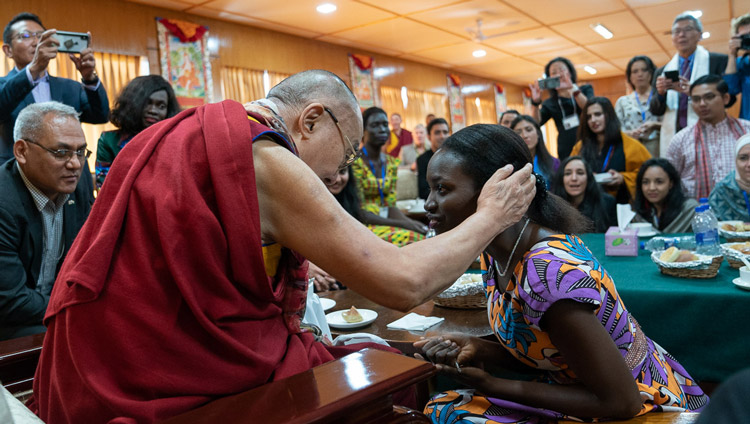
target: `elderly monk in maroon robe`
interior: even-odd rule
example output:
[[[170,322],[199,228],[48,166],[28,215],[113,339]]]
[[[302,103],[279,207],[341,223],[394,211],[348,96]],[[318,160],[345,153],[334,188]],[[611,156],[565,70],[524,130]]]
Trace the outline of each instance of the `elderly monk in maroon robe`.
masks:
[[[451,232],[400,249],[381,240],[342,209],[325,186],[356,153],[352,140],[361,140],[363,131],[358,102],[342,80],[327,71],[308,71],[290,77],[271,90],[267,99],[244,106],[231,100],[187,110],[140,133],[120,153],[56,281],[45,320],[48,329],[35,379],[33,409],[49,423],[154,422],[191,410],[210,401],[292,375],[333,359],[338,352],[299,327],[306,291],[306,257],[372,301],[403,311],[419,305],[451,284],[494,237],[521,218],[534,194],[534,183],[528,167],[512,175],[510,169],[499,170],[481,192],[476,213]]]

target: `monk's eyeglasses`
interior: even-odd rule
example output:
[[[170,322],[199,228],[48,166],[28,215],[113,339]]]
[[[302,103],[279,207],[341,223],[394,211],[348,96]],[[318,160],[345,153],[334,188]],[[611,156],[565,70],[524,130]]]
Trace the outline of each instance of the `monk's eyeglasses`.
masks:
[[[351,150],[351,152],[346,155],[344,162],[339,168],[339,170],[346,168],[354,162],[361,156],[361,152],[357,150],[351,142],[349,138],[345,136],[341,127],[338,120],[333,113],[329,108],[324,106],[324,110],[330,115],[338,130],[340,134],[343,142],[345,140]]]

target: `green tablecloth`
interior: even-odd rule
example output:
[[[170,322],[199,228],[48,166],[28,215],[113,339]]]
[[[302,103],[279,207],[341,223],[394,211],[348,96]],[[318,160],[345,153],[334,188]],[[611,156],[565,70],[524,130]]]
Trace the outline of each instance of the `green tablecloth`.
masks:
[[[604,234],[586,234],[581,237],[587,246],[600,261],[613,279],[626,307],[639,322],[646,335],[663,347],[681,363],[695,379],[716,382],[722,381],[735,372],[750,366],[750,292],[739,289],[731,281],[739,276],[739,271],[732,268],[724,260],[717,276],[711,279],[686,279],[663,275],[651,260],[649,251],[641,251],[637,257],[624,257],[604,256]]]

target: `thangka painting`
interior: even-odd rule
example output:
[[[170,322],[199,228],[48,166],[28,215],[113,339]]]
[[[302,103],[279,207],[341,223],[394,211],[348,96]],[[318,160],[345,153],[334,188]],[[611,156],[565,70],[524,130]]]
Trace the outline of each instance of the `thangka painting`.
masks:
[[[172,85],[181,108],[187,108],[203,105],[212,99],[212,82],[210,60],[210,56],[207,49],[208,35],[208,27],[180,20],[157,18],[157,25],[161,70],[162,76]]]
[[[358,101],[360,108],[364,110],[368,108],[379,104],[374,74],[374,61],[372,57],[352,53],[348,54],[350,74],[351,88]]]
[[[449,104],[451,127],[451,131],[454,133],[466,126],[466,121],[464,108],[464,104],[461,93],[461,85],[460,76],[453,74],[447,74],[447,93]]]
[[[504,92],[504,88],[502,84],[496,83],[492,85],[494,86],[495,107],[497,118],[498,123],[503,112],[507,111],[507,102],[506,95]]]

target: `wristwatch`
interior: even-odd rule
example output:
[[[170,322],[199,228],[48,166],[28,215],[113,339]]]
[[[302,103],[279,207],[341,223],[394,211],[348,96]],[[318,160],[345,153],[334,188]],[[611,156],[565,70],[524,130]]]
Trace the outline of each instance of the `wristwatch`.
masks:
[[[93,79],[89,81],[83,80],[84,79],[81,80],[83,84],[88,85],[94,85],[99,82],[99,77],[95,70],[93,73]]]
[[[540,106],[542,103],[542,101],[537,101],[539,102],[534,101],[532,97],[531,102],[531,104],[536,107]]]

